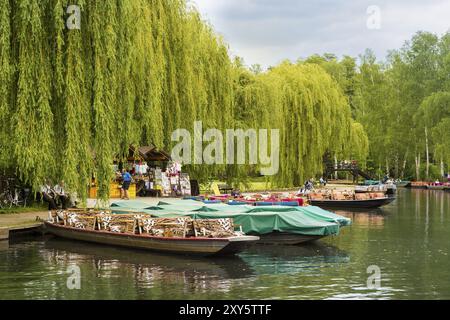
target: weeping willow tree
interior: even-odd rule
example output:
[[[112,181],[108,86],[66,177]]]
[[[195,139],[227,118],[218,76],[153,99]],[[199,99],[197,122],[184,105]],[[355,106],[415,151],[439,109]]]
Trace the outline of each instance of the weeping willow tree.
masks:
[[[81,30],[66,29],[66,23],[71,14],[66,12],[70,3],[66,0],[24,0],[19,2],[5,1],[0,2],[0,121],[1,167],[14,169],[24,181],[36,189],[49,177],[54,183],[63,178],[69,188],[85,198],[90,177],[95,176],[99,186],[99,197],[106,198],[109,193],[109,185],[112,175],[112,160],[124,158],[130,146],[154,144],[161,148],[171,149],[171,133],[178,128],[191,128],[195,120],[204,120],[204,129],[230,127],[233,117],[233,66],[229,58],[227,47],[208,24],[203,21],[195,8],[189,7],[184,0],[76,1],[81,10]],[[224,165],[212,166],[192,166],[187,169],[201,180],[226,169]]]
[[[309,64],[294,64],[286,62],[268,72],[252,76],[248,73],[241,75],[241,89],[237,98],[237,103],[243,117],[243,122],[253,120],[253,125],[258,128],[281,129],[280,173],[272,179],[278,186],[291,187],[300,185],[307,179],[323,173],[323,160],[326,153],[334,154],[340,157],[351,156],[364,160],[368,152],[368,140],[361,125],[353,121],[348,101],[338,84],[320,66]]]
[[[349,143],[345,145],[347,149],[344,154],[354,160],[358,161],[362,167],[366,167],[366,162],[369,152],[369,139],[363,125],[357,122],[352,122],[351,128],[350,135],[348,139]]]
[[[21,177],[32,184],[36,188],[47,177],[54,175],[55,164],[54,149],[55,145],[54,136],[54,115],[50,106],[51,100],[51,83],[52,67],[50,59],[50,48],[46,26],[45,16],[47,7],[37,0],[26,0],[16,3],[13,27],[13,36],[16,40],[13,56],[15,69],[15,79],[13,97],[13,107],[11,111],[11,134],[10,140],[13,144],[14,159]]]
[[[10,124],[9,117],[10,113],[11,103],[10,97],[11,87],[12,65],[10,59],[11,59],[10,40],[11,33],[10,24],[11,9],[8,1],[1,1],[0,4],[0,125],[0,167],[4,167],[8,165],[8,157],[12,149],[11,143],[8,143]]]
[[[284,186],[295,186],[311,175],[321,172],[324,152],[349,153],[348,143],[356,145],[355,155],[363,158],[365,146],[361,127],[352,123],[350,109],[337,84],[318,66],[285,63],[266,73],[249,71],[238,61],[232,61],[226,44],[185,0],[76,1],[81,10],[80,30],[66,28],[66,22],[72,14],[66,10],[71,3],[67,0],[22,0],[18,1],[0,1],[0,167],[14,169],[22,179],[36,190],[47,178],[56,181],[63,179],[70,190],[85,198],[90,180],[94,175],[99,187],[99,197],[107,199],[112,175],[112,160],[126,158],[130,145],[136,146],[153,144],[162,149],[171,150],[175,142],[171,141],[172,132],[177,129],[191,130],[195,121],[203,121],[202,135],[209,129],[281,129],[281,171],[273,180]],[[202,182],[214,177],[225,178],[231,183],[240,181],[259,170],[258,165],[192,164],[185,167],[192,177]]]

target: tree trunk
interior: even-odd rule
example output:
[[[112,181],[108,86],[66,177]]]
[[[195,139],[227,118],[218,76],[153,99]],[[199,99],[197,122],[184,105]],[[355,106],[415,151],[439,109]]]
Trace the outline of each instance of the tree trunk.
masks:
[[[429,128],[425,127],[426,146],[426,162],[427,160],[426,167],[426,179],[429,180],[429,176],[430,162],[429,145],[428,134],[428,129]]]
[[[396,153],[395,160],[395,177],[396,179],[399,178],[400,165],[399,164],[399,155],[400,154]]]
[[[421,157],[419,153],[415,158],[416,172],[416,180],[419,181],[420,181],[420,167]]]
[[[390,160],[386,159],[386,175],[389,176],[390,176],[390,170],[389,161]]]
[[[408,152],[408,150],[405,155],[405,156],[402,169],[401,176],[402,181],[404,178],[407,164]]]
[[[337,171],[338,167],[338,162],[337,155],[335,155],[335,168]],[[339,172],[335,171],[335,180],[338,180],[338,173]]]
[[[444,179],[445,173],[445,167],[443,159],[442,158],[440,163],[441,173],[441,178]]]

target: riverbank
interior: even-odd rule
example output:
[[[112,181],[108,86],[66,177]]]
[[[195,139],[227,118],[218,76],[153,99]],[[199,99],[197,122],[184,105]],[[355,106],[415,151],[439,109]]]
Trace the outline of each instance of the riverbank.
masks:
[[[22,232],[31,231],[38,228],[42,225],[41,221],[46,219],[48,216],[48,212],[42,212],[44,211],[37,212],[33,211],[33,212],[0,214],[0,240],[5,240],[9,239],[11,232]]]

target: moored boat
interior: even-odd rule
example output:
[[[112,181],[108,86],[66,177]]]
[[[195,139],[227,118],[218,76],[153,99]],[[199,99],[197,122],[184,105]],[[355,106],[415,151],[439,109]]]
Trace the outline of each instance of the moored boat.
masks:
[[[427,189],[429,184],[430,183],[425,182],[418,181],[414,182],[411,182],[410,188],[415,189]]]
[[[396,197],[388,197],[384,192],[364,193],[358,193],[346,191],[338,191],[326,190],[325,192],[313,193],[309,195],[308,199],[311,205],[323,208],[346,208],[350,209],[354,208],[356,209],[360,208],[364,209],[371,208],[378,208],[389,204],[396,200]]]
[[[401,181],[394,183],[398,186],[396,187],[403,188],[407,188],[411,187],[411,181]]]
[[[444,185],[429,185],[428,184],[427,189],[430,190],[442,191],[446,189],[446,186]]]
[[[397,199],[394,197],[385,197],[383,198],[370,199],[362,200],[330,200],[326,199],[318,200],[310,200],[310,204],[323,208],[337,208],[360,209],[358,208],[365,209],[373,209],[382,207],[387,205],[395,201]]]
[[[298,206],[263,206],[257,207],[246,205],[238,205],[232,206],[224,204],[213,204],[202,207],[191,202],[185,204],[174,201],[168,201],[164,206],[144,208],[137,202],[119,202],[112,204],[111,210],[116,213],[133,211],[137,210],[156,217],[189,217],[195,219],[215,219],[230,218],[241,228],[245,234],[258,236],[260,240],[256,244],[275,244],[296,245],[314,241],[329,236],[338,235],[341,227],[350,225],[352,220],[313,206],[302,207]]]
[[[125,215],[91,214],[85,214],[73,213],[72,216],[65,214],[67,216],[63,224],[56,216],[56,220],[46,221],[44,225],[47,232],[61,238],[107,245],[154,251],[168,253],[205,256],[226,255],[232,255],[240,252],[249,244],[259,240],[259,237],[221,231],[213,232],[203,235],[195,231],[195,235],[188,235],[187,228],[188,224],[193,222],[186,219],[165,219],[163,229],[158,229],[158,219],[143,217],[143,221],[137,221],[137,216]],[[213,223],[213,220],[205,220],[197,222],[205,227],[199,227],[202,231]]]
[[[395,195],[397,192],[397,185],[393,183],[389,183],[385,184],[379,182],[379,184],[375,184],[361,185],[355,187],[355,192],[358,193],[368,193],[381,192],[388,195]]]

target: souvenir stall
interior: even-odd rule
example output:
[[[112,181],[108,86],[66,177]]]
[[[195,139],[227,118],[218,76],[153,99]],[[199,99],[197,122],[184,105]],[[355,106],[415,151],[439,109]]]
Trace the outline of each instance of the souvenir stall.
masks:
[[[182,168],[181,164],[173,161],[167,152],[159,150],[154,146],[147,146],[138,148],[130,147],[128,156],[126,161],[114,161],[113,170],[116,174],[115,180],[111,182],[110,189],[110,199],[117,199],[121,197],[122,177],[121,173],[123,169],[127,170],[134,178],[129,190],[129,198],[134,199],[137,197],[176,197],[180,196],[191,195],[191,188],[189,175],[182,172]],[[97,198],[97,187],[95,178],[93,178],[90,188],[89,193],[90,198]]]
[[[182,168],[181,164],[173,161],[167,152],[159,150],[154,146],[144,147],[139,148],[138,153],[142,160],[138,163],[134,164],[133,176],[137,186],[137,195],[143,197],[175,197],[179,196],[190,195],[191,191],[189,175],[182,173]]]

